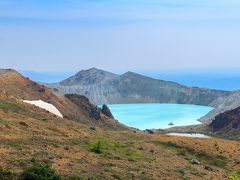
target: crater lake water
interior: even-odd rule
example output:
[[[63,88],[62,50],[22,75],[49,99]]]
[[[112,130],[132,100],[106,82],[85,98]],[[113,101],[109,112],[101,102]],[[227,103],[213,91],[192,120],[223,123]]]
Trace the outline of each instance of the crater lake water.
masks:
[[[161,128],[163,129],[172,127],[177,126],[181,126],[201,124],[198,119],[206,114],[213,109],[212,107],[195,105],[181,104],[160,104],[154,103],[152,104],[109,104],[108,106],[112,113],[115,118],[116,119],[123,124],[128,125],[126,126],[137,128],[141,130],[157,128]],[[173,126],[167,125],[172,122],[174,124]]]

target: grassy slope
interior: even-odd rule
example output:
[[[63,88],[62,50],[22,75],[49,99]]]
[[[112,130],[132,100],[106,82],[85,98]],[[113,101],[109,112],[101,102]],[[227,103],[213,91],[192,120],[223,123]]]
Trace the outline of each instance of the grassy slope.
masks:
[[[224,179],[233,171],[237,171],[240,167],[234,161],[240,159],[240,142],[216,139],[209,139],[205,140],[188,138],[170,137],[163,135],[149,135],[141,132],[125,131],[114,131],[98,128],[94,131],[89,129],[89,126],[56,117],[36,107],[25,104],[13,98],[7,98],[0,94],[0,165],[6,170],[11,169],[18,174],[35,160],[39,160],[51,164],[54,169],[60,174],[66,176],[71,176],[113,179],[200,179]],[[202,162],[203,165],[192,165],[189,161],[195,157]],[[212,164],[216,172],[209,171],[204,169],[204,164]],[[184,175],[181,171],[184,170]]]

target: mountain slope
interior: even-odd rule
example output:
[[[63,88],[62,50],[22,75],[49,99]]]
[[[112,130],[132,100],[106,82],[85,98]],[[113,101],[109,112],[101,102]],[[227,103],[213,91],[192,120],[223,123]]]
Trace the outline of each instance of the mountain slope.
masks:
[[[211,111],[206,115],[200,119],[200,121],[205,123],[209,123],[213,120],[214,120],[216,116],[220,114],[230,110],[235,109],[238,107],[240,107],[240,91],[234,91],[236,92],[232,92],[229,96],[221,97],[220,97],[211,103],[210,106],[215,107],[217,107]]]
[[[212,130],[214,134],[224,137],[229,138],[240,139],[240,107],[237,107],[237,108],[230,110],[226,111],[215,116],[214,120],[211,122],[209,126]]]
[[[44,162],[52,166],[55,171],[65,179],[157,179],[224,179],[230,175],[232,171],[238,171],[240,167],[236,160],[240,158],[239,151],[240,142],[217,139],[197,139],[177,137],[172,137],[164,135],[151,135],[136,131],[113,131],[100,128],[92,129],[83,124],[57,117],[37,107],[32,106],[4,93],[0,93],[0,140],[1,144],[0,149],[0,165],[6,173],[13,174],[17,180],[20,173],[37,161]],[[189,161],[194,158],[198,158],[202,165],[195,165]],[[0,176],[4,175],[0,170]]]
[[[6,70],[2,69],[4,70],[0,70],[0,91],[4,92],[4,93],[19,99],[22,100],[40,100],[44,101],[53,105],[60,111],[62,115],[66,118],[84,123],[93,126],[97,125],[99,126],[112,128],[117,129],[126,128],[126,127],[118,123],[113,119],[107,117],[102,113],[100,109],[96,109],[95,106],[87,104],[89,109],[85,109],[71,101],[73,100],[68,98],[64,96],[60,96],[53,93],[49,89],[44,86],[30,80],[24,77],[15,70]],[[94,109],[99,116],[97,119],[88,112],[93,111]],[[82,102],[83,104],[87,102]],[[77,98],[79,97],[74,97]]]
[[[93,68],[88,70],[81,71],[74,76],[70,78],[59,83],[45,85],[53,89],[55,93],[61,94],[65,94],[74,93],[87,96],[93,104],[136,103],[174,103],[208,105],[218,98],[227,96],[232,93],[226,91],[205,89],[201,88],[192,88],[188,87],[172,82],[153,79],[148,77],[131,72],[128,72],[122,75],[117,75]]]
[[[84,70],[79,72],[75,75],[61,82],[60,84],[65,86],[80,85],[90,85],[98,83],[102,83],[113,80],[114,79],[118,76],[117,75],[112,73],[101,70],[99,70],[95,68],[92,68],[88,70]]]

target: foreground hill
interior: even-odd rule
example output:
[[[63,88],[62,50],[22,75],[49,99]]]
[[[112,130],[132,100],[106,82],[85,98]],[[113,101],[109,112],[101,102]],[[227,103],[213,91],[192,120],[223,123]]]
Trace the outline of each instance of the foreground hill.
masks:
[[[125,129],[126,127],[120,124],[113,119],[108,117],[102,113],[100,109],[91,104],[87,99],[81,96],[73,96],[69,95],[63,96],[57,95],[44,86],[37,83],[29,79],[24,77],[15,70],[7,69],[0,69],[0,91],[10,96],[12,96],[20,100],[41,100],[45,102],[49,103],[53,105],[60,111],[63,116],[68,119],[73,120],[87,124],[91,126],[95,126],[96,125],[104,127],[108,127],[114,129]]]
[[[45,85],[53,89],[56,93],[61,94],[65,94],[74,93],[87,96],[93,104],[116,103],[178,103],[187,104],[208,105],[220,97],[230,96],[231,92],[226,91],[205,89],[196,87],[192,88],[185,86],[172,82],[153,79],[142,75],[131,72],[128,72],[122,75],[118,75],[98,69],[92,68],[92,69],[80,71],[75,75],[61,82],[53,84],[47,84]]]
[[[34,106],[25,103],[11,96],[0,92],[0,140],[1,144],[0,149],[0,167],[0,177],[10,176],[16,179],[26,169],[32,166],[37,162],[44,162],[50,165],[63,179],[152,179],[218,179],[227,179],[230,175],[239,173],[240,165],[239,161],[240,157],[240,142],[211,138],[213,139],[197,139],[177,137],[172,137],[164,135],[150,135],[143,132],[135,131],[113,131],[102,128],[93,129],[86,125],[54,116],[54,115]],[[198,160],[200,164],[196,163]]]

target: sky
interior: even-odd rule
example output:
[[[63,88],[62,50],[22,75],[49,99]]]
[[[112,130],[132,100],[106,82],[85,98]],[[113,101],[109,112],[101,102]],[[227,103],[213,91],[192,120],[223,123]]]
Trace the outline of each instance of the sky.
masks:
[[[240,66],[240,0],[234,0],[40,0],[0,0],[0,67],[41,72],[71,72],[94,67],[116,72],[131,71],[147,71],[151,72],[174,71],[237,71]]]

